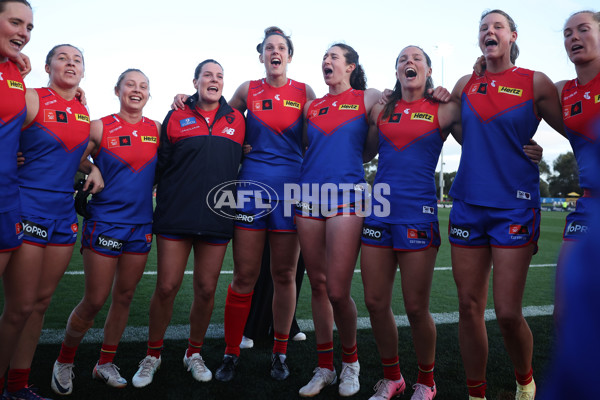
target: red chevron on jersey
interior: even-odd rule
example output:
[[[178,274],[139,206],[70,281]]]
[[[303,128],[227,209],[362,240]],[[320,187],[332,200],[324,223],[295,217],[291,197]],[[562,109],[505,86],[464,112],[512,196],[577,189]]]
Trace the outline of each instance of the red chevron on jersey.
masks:
[[[158,130],[154,121],[143,117],[137,124],[130,124],[122,119],[117,115],[112,114],[101,119],[103,126],[103,132],[101,144],[99,150],[102,149],[116,159],[127,166],[133,172],[138,172],[155,159],[159,142]]]
[[[579,85],[576,79],[567,82],[564,86],[561,95],[561,101],[563,108],[563,121],[569,132],[568,133],[576,135],[591,141],[597,140],[597,135],[594,131],[593,125],[600,117],[600,73],[597,76],[585,85]]]
[[[486,71],[483,77],[478,76],[474,74],[465,86],[464,91],[468,105],[481,122],[487,123],[501,115],[523,106],[533,98],[533,89],[530,78],[534,72],[523,68],[515,67],[499,73],[490,73]],[[485,96],[485,101],[481,100]],[[497,110],[501,110],[499,114]]]
[[[69,101],[64,99],[58,95],[50,88],[34,89],[38,92],[40,108],[32,123],[27,128],[35,124],[59,142],[66,151],[70,152],[79,147],[83,142],[87,142],[89,138],[90,123],[87,109],[75,98]]]
[[[264,78],[260,80],[251,81],[249,85],[246,107],[261,123],[270,128],[270,132],[280,135],[287,129],[297,123],[298,119],[302,114],[303,107],[306,102],[306,92],[304,84],[288,79],[287,83],[281,87],[274,87],[268,84]]]
[[[364,91],[358,90],[350,89],[340,94],[336,95],[327,94],[323,97],[312,102],[308,111],[308,120],[322,131],[325,136],[329,136],[345,125],[361,118],[366,118],[364,102]]]
[[[419,141],[432,134],[439,134],[439,123],[436,117],[438,111],[439,103],[433,102],[426,99],[421,99],[414,102],[408,102],[401,100],[397,102],[392,114],[385,120],[381,119],[383,112],[380,114],[378,123],[380,136],[384,139],[397,151],[403,151],[409,146]]]

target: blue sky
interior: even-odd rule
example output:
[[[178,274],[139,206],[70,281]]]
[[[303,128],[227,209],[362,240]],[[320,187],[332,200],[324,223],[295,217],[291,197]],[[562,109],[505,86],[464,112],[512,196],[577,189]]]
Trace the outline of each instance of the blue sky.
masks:
[[[471,72],[474,61],[480,53],[477,42],[478,23],[483,10],[500,8],[509,13],[517,24],[521,52],[516,65],[543,72],[554,81],[573,78],[575,73],[563,47],[562,28],[569,15],[575,11],[598,8],[598,1],[554,0],[450,1],[348,0],[341,2],[306,1],[300,2],[254,0],[209,2],[182,0],[159,1],[119,0],[30,0],[34,11],[34,28],[31,40],[24,51],[32,59],[33,71],[25,80],[28,87],[45,86],[48,80],[43,68],[45,55],[57,43],[70,43],[83,49],[86,69],[82,87],[86,90],[91,117],[96,119],[119,110],[119,105],[113,90],[118,75],[127,68],[141,68],[149,77],[152,97],[145,109],[147,117],[162,121],[176,93],[192,93],[193,72],[198,62],[213,57],[223,65],[225,73],[224,95],[228,99],[243,81],[264,77],[264,67],[259,63],[255,45],[261,41],[265,27],[276,25],[292,36],[296,52],[288,69],[288,77],[309,84],[320,97],[327,92],[320,69],[321,58],[330,44],[341,41],[355,47],[366,72],[369,86],[382,90],[394,86],[394,61],[401,49],[408,45],[419,45],[432,57],[434,83],[451,89],[460,77]],[[549,163],[560,154],[570,150],[568,142],[542,122],[535,139],[545,148],[544,157]],[[444,148],[445,173],[457,169],[461,147],[450,138]]]

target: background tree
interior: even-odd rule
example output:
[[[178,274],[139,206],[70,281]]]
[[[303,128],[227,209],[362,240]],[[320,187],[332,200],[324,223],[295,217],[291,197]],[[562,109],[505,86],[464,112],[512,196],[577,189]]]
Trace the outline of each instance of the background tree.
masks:
[[[375,175],[377,170],[378,162],[378,155],[377,155],[369,162],[364,164],[365,175],[365,179],[368,184],[372,186],[374,181]]]
[[[447,199],[448,194],[457,172],[456,171],[449,173],[445,173],[443,174],[444,186],[444,199]],[[436,172],[435,175],[436,193],[439,197],[439,172]]]
[[[551,176],[551,171],[550,167],[543,158],[538,165],[540,174],[540,197],[550,197],[549,186],[548,181],[550,174]]]
[[[579,185],[578,169],[575,157],[572,151],[559,155],[553,164],[554,174],[548,178],[550,197],[566,197],[568,193],[573,192],[582,193],[581,189]]]

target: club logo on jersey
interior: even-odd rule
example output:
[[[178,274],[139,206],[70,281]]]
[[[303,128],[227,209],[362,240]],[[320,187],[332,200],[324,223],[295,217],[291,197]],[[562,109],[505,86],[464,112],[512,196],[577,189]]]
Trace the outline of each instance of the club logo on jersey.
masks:
[[[131,140],[129,136],[120,136],[118,137],[112,137],[107,139],[108,148],[120,147],[123,146],[131,146]]]
[[[89,123],[90,121],[89,116],[84,114],[77,114],[76,112],[75,117],[75,119],[78,121]]]
[[[27,220],[22,221],[23,226],[23,230],[25,235],[39,239],[48,239],[48,228],[44,226]]]
[[[225,116],[226,121],[230,124],[232,124],[235,120],[235,118],[233,114],[229,114]]]
[[[95,243],[95,247],[100,248],[111,251],[119,251],[122,247],[124,243],[123,241],[118,239],[109,237],[104,235],[99,235]]]
[[[420,120],[429,122],[433,123],[434,121],[434,116],[431,114],[420,112],[416,112],[411,114],[411,120]]]
[[[44,122],[54,122],[67,123],[68,121],[66,112],[53,110],[44,110]]]
[[[470,88],[468,92],[469,95],[474,94],[487,94],[487,83],[481,83],[477,84],[473,84]]]
[[[575,103],[570,105],[564,105],[563,108],[563,117],[565,118],[569,118],[577,115],[582,113],[582,103],[583,102],[579,101]]]
[[[527,235],[529,234],[529,230],[527,226],[518,224],[511,224],[509,227],[509,234],[512,235]]]
[[[320,109],[319,108],[318,115],[320,116],[322,115],[326,115],[328,112],[328,108],[330,107],[325,107]]]
[[[146,241],[147,243],[151,243],[152,241],[152,234],[150,233],[151,234],[147,234],[145,235]]]
[[[142,136],[141,139],[142,142],[147,143],[152,143],[156,144],[157,142],[157,137],[153,136]]]
[[[516,196],[518,199],[531,200],[531,195],[529,192],[525,192],[520,190],[517,191],[517,196]]]
[[[16,89],[19,90],[24,91],[24,86],[22,82],[15,81],[11,80],[7,80],[8,87],[12,89]]]
[[[195,117],[190,117],[179,121],[180,126],[181,128],[194,124],[198,123],[197,122]]]
[[[427,231],[414,229],[407,229],[407,238],[410,239],[426,239],[428,238]]]
[[[449,236],[455,239],[466,241],[469,241],[470,235],[470,229],[469,229],[452,224],[450,224],[449,229]]]
[[[422,211],[422,213],[427,214],[435,215],[435,209],[433,207],[427,206],[423,206]]]
[[[510,88],[505,86],[499,86],[498,91],[498,93],[502,93],[516,96],[521,97],[522,97],[523,91],[523,89],[514,88]]]
[[[351,110],[358,111],[359,109],[359,105],[357,104],[341,104],[338,109],[341,110]]]
[[[267,100],[263,100],[255,101],[253,103],[253,107],[255,111],[259,111],[272,110],[273,108],[273,101],[270,99],[265,99]]]
[[[300,110],[301,108],[301,104],[298,102],[293,101],[289,100],[284,100],[284,106],[287,107],[294,108]]]
[[[382,230],[379,228],[366,225],[363,226],[362,237],[366,239],[381,241],[382,237]]]
[[[388,123],[399,123],[401,119],[402,115],[401,113],[393,113],[389,118]]]

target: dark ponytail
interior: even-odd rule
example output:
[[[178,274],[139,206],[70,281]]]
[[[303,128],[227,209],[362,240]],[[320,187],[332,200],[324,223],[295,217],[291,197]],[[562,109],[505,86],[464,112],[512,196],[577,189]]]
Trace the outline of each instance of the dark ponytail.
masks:
[[[350,77],[350,84],[353,89],[360,90],[366,90],[367,86],[367,81],[365,73],[363,68],[359,63],[359,56],[357,52],[350,46],[342,43],[338,43],[331,46],[332,47],[339,47],[344,50],[344,54],[346,62],[346,64],[355,64],[355,68],[352,73]]]

